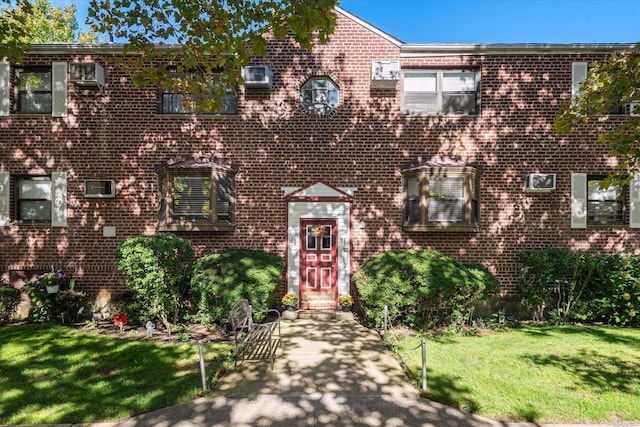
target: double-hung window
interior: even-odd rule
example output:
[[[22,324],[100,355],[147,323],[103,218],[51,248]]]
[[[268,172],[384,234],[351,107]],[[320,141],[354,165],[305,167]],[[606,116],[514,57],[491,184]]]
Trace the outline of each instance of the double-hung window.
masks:
[[[160,213],[159,218],[161,231],[200,231],[215,230],[224,231],[233,230],[234,225],[235,199],[235,170],[212,165],[206,166],[201,164],[193,167],[169,167],[160,172]]]
[[[405,70],[403,74],[403,89],[402,110],[404,114],[427,115],[477,115],[479,110],[478,84],[479,74],[477,70],[430,70]]]
[[[26,221],[50,221],[52,210],[52,188],[50,176],[33,176],[31,177],[22,177],[17,180],[17,200],[16,219]]]
[[[459,231],[477,231],[479,226],[479,182],[481,173],[480,169],[468,166],[462,167],[439,167],[428,166],[421,168],[403,171],[404,188],[404,203],[403,226],[406,231],[429,231],[436,230]]]
[[[632,228],[640,228],[640,173],[635,173],[628,186],[612,185],[605,188],[603,184],[604,176],[596,175],[590,175],[586,173],[571,173],[571,228],[580,228],[610,226],[628,226]]]
[[[235,114],[237,111],[236,92],[228,88],[223,89],[224,94],[218,103],[211,101],[220,95],[220,80],[218,74],[210,75],[203,75],[202,73],[192,72],[180,73],[175,70],[171,74],[172,84],[162,89],[161,98],[161,112],[165,114],[190,114],[194,113],[207,114]],[[202,80],[202,85],[195,84],[194,86],[199,88],[199,93],[189,93],[185,90],[179,92],[175,89],[186,86],[187,82],[192,82],[197,79]]]
[[[52,112],[53,99],[52,90],[52,72],[51,67],[26,67],[18,70],[18,112],[28,114],[47,114]]]
[[[27,175],[11,174],[7,171],[0,171],[0,227],[9,226],[14,222],[30,222],[44,225],[49,224],[54,227],[67,227],[67,171],[52,172],[48,175]]]
[[[589,176],[587,179],[587,225],[620,225],[625,223],[624,218],[624,189],[620,186],[612,185],[607,188],[601,188],[603,177],[595,177]]]

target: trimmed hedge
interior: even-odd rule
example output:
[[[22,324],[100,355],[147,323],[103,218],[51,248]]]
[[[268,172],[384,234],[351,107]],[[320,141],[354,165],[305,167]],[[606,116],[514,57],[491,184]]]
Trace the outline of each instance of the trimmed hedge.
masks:
[[[161,233],[150,236],[137,236],[126,239],[117,248],[115,258],[117,269],[126,272],[127,277],[126,281],[127,287],[133,291],[134,300],[138,303],[141,310],[141,315],[148,319],[159,318],[168,330],[171,331],[171,324],[178,322],[183,311],[185,301],[188,296],[190,279],[195,256],[191,241],[179,237],[171,233]]]
[[[235,302],[241,299],[248,299],[254,310],[259,311],[279,305],[278,292],[283,282],[284,272],[284,260],[279,256],[258,250],[232,248],[205,256],[196,262],[191,283],[191,287],[197,302],[197,320],[206,323],[219,323],[227,318],[229,311]]]
[[[442,325],[461,324],[469,317],[474,303],[499,290],[499,282],[487,269],[479,265],[466,265],[449,256],[430,250],[397,250],[383,253],[368,260],[353,276],[353,280],[359,307],[362,312],[364,323],[374,327],[381,327],[383,323],[383,309],[386,304],[393,323],[419,329]]]

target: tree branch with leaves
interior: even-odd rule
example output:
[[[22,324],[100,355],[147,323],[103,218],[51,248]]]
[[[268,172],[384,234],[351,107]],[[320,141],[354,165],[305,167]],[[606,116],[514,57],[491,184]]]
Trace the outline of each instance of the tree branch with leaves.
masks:
[[[124,40],[124,54],[132,54],[124,64],[138,85],[158,85],[197,99],[207,98],[208,103],[198,103],[199,108],[211,108],[213,103],[218,107],[228,90],[241,82],[240,69],[250,63],[252,57],[266,56],[268,39],[273,37],[282,39],[291,36],[304,49],[311,49],[317,43],[326,43],[334,28],[336,17],[334,9],[339,0],[100,0],[92,0],[88,14],[88,21],[98,33],[108,34],[111,40]],[[211,96],[211,75],[216,75],[217,85],[214,89],[218,96]]]
[[[607,62],[589,64],[587,76],[581,87],[578,95],[571,104],[563,107],[556,119],[555,126],[560,132],[568,133],[578,127],[587,125],[591,122],[609,114],[622,106],[626,106],[633,115],[627,120],[614,128],[599,135],[598,142],[609,145],[611,155],[616,157],[618,163],[605,181],[605,185],[624,185],[630,182],[634,174],[640,167],[640,118],[634,115],[640,115],[640,43],[632,50],[613,53]]]

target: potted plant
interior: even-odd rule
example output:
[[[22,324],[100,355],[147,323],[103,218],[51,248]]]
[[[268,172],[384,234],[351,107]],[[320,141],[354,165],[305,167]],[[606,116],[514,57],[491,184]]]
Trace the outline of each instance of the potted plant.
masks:
[[[47,292],[51,294],[56,293],[60,290],[60,285],[64,284],[66,280],[66,275],[61,272],[56,272],[53,268],[51,271],[38,276],[38,281],[40,285],[46,288]]]
[[[286,310],[290,310],[291,311],[296,309],[298,305],[298,300],[299,302],[298,296],[292,293],[288,293],[284,295],[282,299],[282,303]]]
[[[343,294],[338,297],[338,301],[339,305],[343,311],[350,311],[353,305],[353,299],[351,295],[345,294]]]
[[[286,293],[282,299],[282,303],[285,309],[282,314],[282,318],[288,320],[294,320],[298,318],[298,313],[297,309],[299,300],[297,295],[293,293]]]

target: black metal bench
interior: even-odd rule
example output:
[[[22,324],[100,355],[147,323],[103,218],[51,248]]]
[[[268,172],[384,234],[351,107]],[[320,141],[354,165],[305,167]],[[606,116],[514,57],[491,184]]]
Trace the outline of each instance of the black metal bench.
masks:
[[[280,324],[280,314],[277,310],[273,309],[258,312],[254,312],[247,299],[243,299],[234,304],[229,314],[229,318],[234,335],[235,352],[234,353],[234,368],[236,368],[239,360],[246,358],[261,358],[268,357],[271,364],[271,369],[273,369],[276,350],[281,341]],[[266,316],[273,316],[274,320],[263,323],[254,323],[254,313],[262,313]]]

